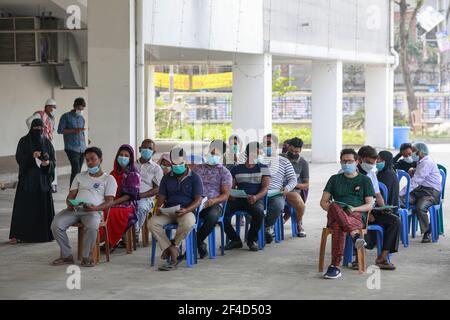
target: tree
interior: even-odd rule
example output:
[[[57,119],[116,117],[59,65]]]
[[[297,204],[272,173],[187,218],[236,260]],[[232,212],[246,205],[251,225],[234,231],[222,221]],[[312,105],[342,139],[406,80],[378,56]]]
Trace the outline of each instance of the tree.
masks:
[[[282,106],[281,115],[282,117],[285,113],[286,105],[286,95],[288,92],[292,92],[297,90],[298,88],[294,85],[289,84],[296,79],[292,77],[285,77],[281,76],[281,71],[278,69],[274,71],[273,78],[272,90],[276,97],[277,96],[282,102]]]
[[[400,11],[399,40],[399,48],[400,64],[405,86],[408,105],[409,113],[409,121],[412,126],[412,112],[417,110],[417,103],[415,95],[414,87],[411,75],[409,50],[408,49],[410,41],[411,32],[416,21],[417,14],[424,4],[425,0],[416,0],[412,13],[408,22],[408,9],[409,5],[407,0],[400,0],[394,2],[399,5]]]

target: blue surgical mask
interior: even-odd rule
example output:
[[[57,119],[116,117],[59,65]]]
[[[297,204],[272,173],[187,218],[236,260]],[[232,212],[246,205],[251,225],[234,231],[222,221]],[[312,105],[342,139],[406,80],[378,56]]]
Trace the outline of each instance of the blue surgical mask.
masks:
[[[154,151],[150,149],[141,149],[140,153],[141,153],[142,158],[145,160],[150,160],[154,153]]]
[[[361,165],[362,169],[368,173],[373,171],[375,167],[375,165],[373,164],[368,163],[364,162]]]
[[[376,164],[376,167],[378,171],[382,171],[385,167],[385,162],[380,162]]]
[[[352,174],[356,172],[357,165],[355,164],[357,163],[354,163],[350,164],[341,164],[341,167],[344,173],[347,174]]]
[[[96,175],[100,170],[100,166],[96,166],[91,168],[88,167],[88,173],[92,175]]]
[[[172,165],[172,169],[173,173],[177,175],[181,175],[185,173],[186,169],[186,165],[185,164],[182,164],[178,165]]]
[[[128,157],[120,156],[117,159],[117,161],[122,168],[124,168],[128,166],[130,162],[130,159]]]
[[[216,155],[207,155],[206,160],[207,164],[213,166],[218,165],[220,162],[220,156]]]
[[[273,156],[272,155],[272,147],[264,147],[264,153],[269,157]]]
[[[420,159],[418,155],[414,153],[412,156],[413,163],[414,162],[418,162]]]

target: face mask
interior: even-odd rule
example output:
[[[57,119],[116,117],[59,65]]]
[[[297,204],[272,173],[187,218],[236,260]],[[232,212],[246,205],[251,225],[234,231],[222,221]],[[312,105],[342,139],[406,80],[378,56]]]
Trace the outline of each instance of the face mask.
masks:
[[[382,171],[385,167],[385,162],[379,162],[381,163],[377,163],[376,166],[376,167],[378,171]]]
[[[89,174],[93,175],[97,174],[100,170],[100,166],[94,166],[96,167],[88,168],[88,170]]]
[[[41,137],[39,136],[43,135],[43,129],[32,129],[32,132],[31,130],[32,135],[36,137]]]
[[[120,156],[117,159],[117,161],[122,168],[124,168],[129,165],[130,159],[128,157]]]
[[[293,154],[292,152],[288,152],[287,154],[288,158],[294,160],[298,160],[298,159],[300,155],[298,154]]]
[[[420,159],[418,155],[417,154],[413,154],[412,157],[413,162],[418,162]]]
[[[233,144],[232,149],[233,154],[239,154],[240,150],[239,145],[234,145]]]
[[[186,168],[185,164],[182,164],[178,165],[172,165],[172,169],[173,173],[177,175],[181,175],[185,173],[186,169]]]
[[[266,147],[264,148],[264,152],[267,156],[271,157],[272,155],[272,147]]]
[[[374,170],[375,166],[374,164],[371,164],[364,162],[361,165],[362,169],[368,173]]]
[[[265,156],[259,155],[255,158],[254,157],[253,164],[262,164],[264,161],[264,157]]]
[[[220,162],[220,156],[214,155],[208,155],[206,159],[207,164],[213,166],[218,165]]]
[[[411,156],[407,157],[404,157],[403,159],[405,162],[410,164],[414,162],[413,157]]]
[[[341,167],[344,173],[347,174],[352,174],[356,172],[356,167],[357,169],[356,163],[352,163],[354,164],[341,164]]]
[[[140,150],[141,155],[144,160],[148,160],[153,156],[154,152],[153,150],[149,149],[141,149],[141,152]]]
[[[53,117],[54,118],[56,114],[56,111],[54,110],[50,112],[51,117]]]
[[[84,111],[82,110],[76,110],[76,114],[79,115],[83,115]]]

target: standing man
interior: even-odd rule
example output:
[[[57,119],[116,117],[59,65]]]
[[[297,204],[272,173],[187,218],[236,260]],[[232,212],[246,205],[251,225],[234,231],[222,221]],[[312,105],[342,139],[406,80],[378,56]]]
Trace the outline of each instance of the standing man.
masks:
[[[43,131],[44,137],[48,139],[52,144],[55,150],[56,150],[54,142],[55,116],[57,105],[55,100],[50,98],[46,102],[43,111],[36,111],[33,115],[26,119],[26,123],[29,131],[31,128],[31,124],[34,119],[41,119],[44,124],[44,129]],[[57,192],[57,175],[55,169],[54,179],[52,183],[52,192],[55,193]]]
[[[82,98],[76,98],[73,105],[73,110],[62,115],[58,128],[58,133],[63,134],[65,151],[71,164],[72,170],[71,169],[70,185],[77,174],[81,172],[82,167],[84,160],[84,153],[86,149],[85,126],[85,120],[83,116],[84,109],[86,108],[86,101]]]

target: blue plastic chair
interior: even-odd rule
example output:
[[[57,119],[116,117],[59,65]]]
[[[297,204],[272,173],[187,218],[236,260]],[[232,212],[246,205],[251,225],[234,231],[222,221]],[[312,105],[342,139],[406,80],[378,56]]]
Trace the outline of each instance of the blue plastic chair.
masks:
[[[191,268],[197,263],[196,254],[197,250],[196,245],[196,234],[199,218],[199,212],[200,212],[199,208],[195,210],[196,222],[192,229],[189,233],[185,239],[186,253],[186,267]],[[156,246],[157,241],[156,238],[152,236],[152,243],[150,265],[155,266]],[[172,231],[178,229],[178,224],[168,224],[163,226],[163,228],[166,232],[167,237],[170,239],[172,238]],[[180,244],[180,251],[182,251],[182,247]]]
[[[397,176],[400,183],[403,178],[405,178],[407,182],[406,188],[405,201],[405,208],[401,208],[399,199],[398,211],[401,221],[402,228],[401,231],[401,239],[404,247],[407,248],[409,245],[409,230],[410,220],[409,216],[410,210],[409,203],[411,179],[408,173],[402,170],[397,170]]]
[[[438,216],[439,226],[439,233],[440,235],[444,235],[444,222],[443,207],[443,203],[445,196],[445,192],[446,182],[444,179],[444,182],[442,192],[442,199],[440,208]],[[438,164],[438,167],[439,169],[444,171],[445,175],[446,177],[447,175],[447,168],[444,166],[440,164]]]
[[[251,218],[246,212],[240,211],[235,211],[230,218],[230,220],[232,216],[236,216],[236,232],[239,237],[240,237],[240,228],[241,230],[240,219],[242,215],[246,218],[245,227],[245,239],[247,239],[248,232],[249,228],[249,217]],[[263,221],[260,229],[258,232],[258,244],[259,250],[264,250],[265,244],[265,223],[263,218]],[[264,218],[265,218],[267,212],[268,200],[267,194],[264,198]],[[228,243],[228,238],[227,241]]]
[[[297,228],[297,217],[295,208],[294,208],[287,203],[285,207],[286,211],[287,209],[290,216],[291,222],[292,237],[297,237],[299,231]],[[284,236],[283,234],[283,238],[284,240]]]
[[[217,254],[216,233],[215,227],[210,234],[209,233],[208,237],[209,259],[216,259]],[[223,256],[225,255],[224,248],[225,239],[224,228],[224,215],[226,211],[227,205],[227,201],[223,202],[222,214],[217,223],[219,226],[221,230],[221,255]],[[199,224],[199,228],[203,225],[204,221],[200,218]],[[196,238],[195,241],[197,241]]]
[[[440,232],[439,231],[439,211],[442,205],[443,199],[443,192],[441,192],[440,197],[440,203],[429,208],[430,223],[431,229],[431,234],[432,242],[434,243],[438,242]],[[418,220],[416,215],[411,214],[412,237],[415,238],[415,235],[418,228]],[[439,171],[441,175],[441,186],[442,190],[444,190],[446,179],[446,175],[444,170],[440,169]],[[415,209],[415,206],[410,205],[409,207],[411,211]]]

